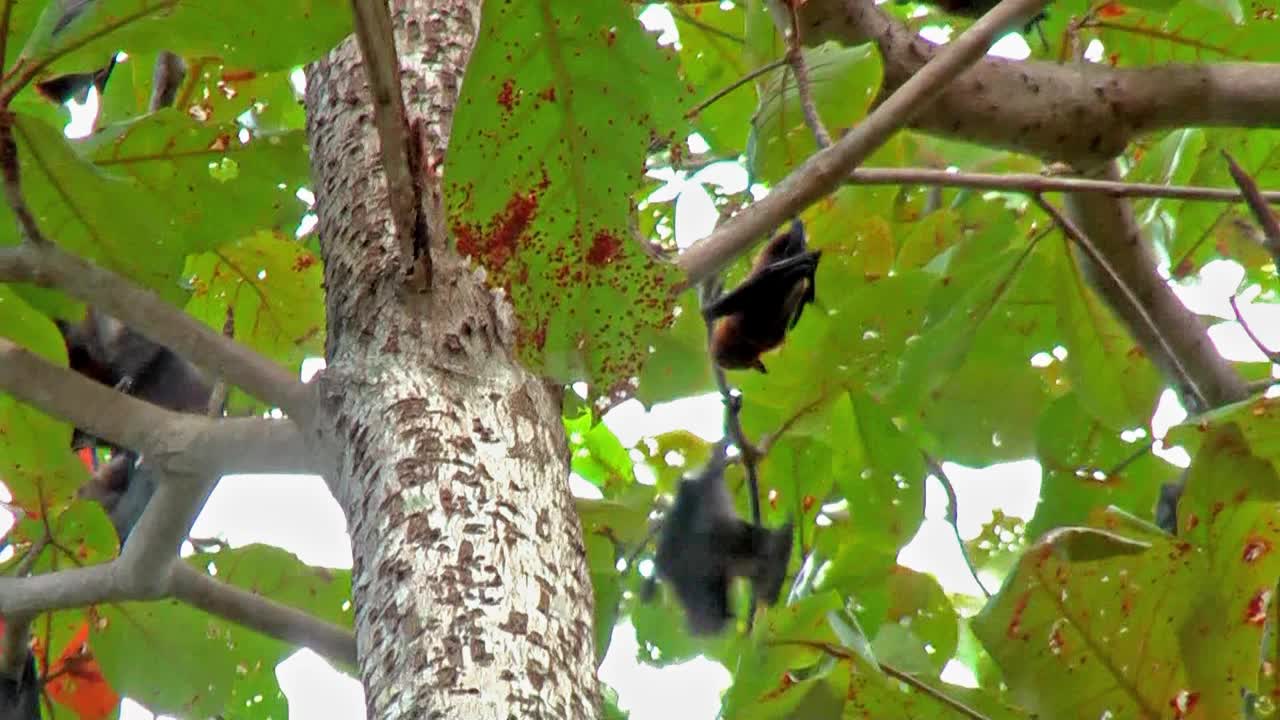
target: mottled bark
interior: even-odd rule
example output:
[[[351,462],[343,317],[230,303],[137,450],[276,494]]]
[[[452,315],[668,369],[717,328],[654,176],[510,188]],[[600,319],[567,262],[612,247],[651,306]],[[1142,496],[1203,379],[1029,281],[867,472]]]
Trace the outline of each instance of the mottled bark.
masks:
[[[351,39],[308,70],[307,106],[327,294],[328,367],[320,381],[322,441],[337,447],[339,500],[346,510],[353,544],[355,620],[360,670],[370,718],[595,718],[598,714],[592,633],[592,595],[579,524],[567,485],[568,459],[558,392],[516,363],[510,306],[434,233],[432,287],[423,297],[407,292],[397,265],[398,254],[358,50]],[[479,0],[395,1],[391,3],[410,123],[422,132],[425,180],[436,183],[464,68],[479,26]]]

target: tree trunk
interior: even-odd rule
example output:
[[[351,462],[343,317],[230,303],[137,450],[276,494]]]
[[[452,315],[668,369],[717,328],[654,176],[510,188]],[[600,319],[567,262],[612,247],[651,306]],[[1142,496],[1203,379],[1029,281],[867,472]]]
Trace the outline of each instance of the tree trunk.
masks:
[[[306,100],[327,296],[327,369],[321,378],[321,444],[334,450],[337,493],[347,515],[354,553],[353,590],[359,663],[370,718],[595,718],[598,714],[592,630],[592,595],[580,526],[567,485],[568,455],[560,414],[560,393],[516,363],[510,305],[438,237],[432,237],[433,276],[429,294],[416,296],[404,286],[359,49],[351,37],[328,57],[308,68]],[[479,28],[479,0],[396,1],[391,2],[408,116],[426,139],[421,173],[440,169],[463,72]]]

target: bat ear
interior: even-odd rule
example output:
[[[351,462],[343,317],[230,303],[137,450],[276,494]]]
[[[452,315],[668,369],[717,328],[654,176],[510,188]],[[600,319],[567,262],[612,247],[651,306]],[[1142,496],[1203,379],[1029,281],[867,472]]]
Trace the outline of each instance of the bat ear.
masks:
[[[757,370],[763,374],[767,374],[767,368],[758,357],[754,359],[751,365],[752,368]]]

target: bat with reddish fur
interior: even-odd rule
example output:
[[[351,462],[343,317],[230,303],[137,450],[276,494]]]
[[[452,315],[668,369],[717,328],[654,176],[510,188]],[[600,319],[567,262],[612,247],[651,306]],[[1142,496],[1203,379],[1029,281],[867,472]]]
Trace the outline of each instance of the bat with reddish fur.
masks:
[[[789,229],[773,238],[757,256],[746,279],[731,291],[724,294],[709,304],[703,312],[714,323],[710,344],[712,357],[719,366],[728,369],[752,369],[768,372],[759,355],[781,345],[788,331],[797,324],[805,306],[815,300],[815,276],[821,252],[807,250],[803,223],[794,219]]]

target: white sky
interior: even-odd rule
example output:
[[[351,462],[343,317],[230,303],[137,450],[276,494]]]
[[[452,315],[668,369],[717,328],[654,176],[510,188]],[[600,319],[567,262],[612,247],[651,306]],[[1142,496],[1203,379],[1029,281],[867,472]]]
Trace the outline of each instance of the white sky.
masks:
[[[261,542],[283,547],[315,565],[350,569],[351,552],[342,512],[318,476],[241,476],[226,477],[211,497],[191,534],[197,537],[219,536],[234,547]],[[622,708],[635,720],[711,720],[720,709],[719,695],[731,681],[728,672],[716,663],[702,658],[660,670],[635,662],[637,647],[632,626],[624,620],[617,627],[599,676],[617,690]],[[1027,460],[977,470],[945,464],[959,497],[959,528],[965,539],[975,537],[995,509],[1028,520],[1035,509],[1040,483],[1038,463]],[[289,701],[291,718],[364,719],[363,693],[357,680],[338,672],[311,650],[299,651],[277,667],[277,677]],[[927,488],[926,519],[916,537],[898,556],[903,565],[934,574],[950,593],[980,594],[966,570],[950,528],[943,519],[947,498],[932,477]],[[627,447],[642,437],[684,427],[712,442],[721,436],[721,407],[718,396],[703,396],[655,406],[648,414],[636,400],[616,407],[604,420]],[[686,178],[669,172],[655,174],[669,183],[650,199],[660,202],[676,198],[675,231],[678,246],[685,247],[711,232],[717,213],[703,184],[715,184],[735,193],[745,187],[745,170],[733,163],[718,163]],[[1239,286],[1244,272],[1237,264],[1221,260],[1206,267],[1196,285],[1176,290],[1186,305],[1197,312],[1231,321],[1232,315],[1226,300]],[[1280,306],[1251,304],[1258,294],[1255,288],[1241,297],[1245,318],[1267,344],[1280,349]],[[1255,361],[1266,359],[1235,322],[1223,322],[1209,332],[1216,345],[1229,359]],[[1186,415],[1167,392],[1156,414],[1157,435]],[[1030,53],[1025,40],[1017,33],[1006,36],[992,50],[992,54],[1021,59]],[[666,10],[652,7],[640,17],[652,29],[665,30],[664,41],[675,39],[674,24]],[[77,137],[89,131],[98,100],[95,95],[75,116],[66,134]],[[953,660],[943,674],[950,681],[972,686],[973,674]],[[155,717],[134,702],[125,700],[120,718],[138,720]],[[927,26],[920,33],[933,41],[945,41],[951,33],[947,26]],[[1186,464],[1186,454],[1177,449],[1160,453],[1180,464]],[[1086,55],[1095,61],[1102,56],[1102,46],[1094,40]],[[318,362],[304,367],[304,379],[316,371]],[[701,139],[690,138],[695,150]]]

